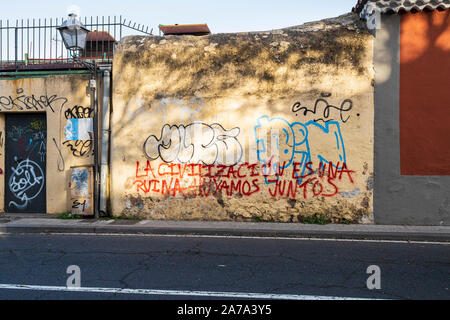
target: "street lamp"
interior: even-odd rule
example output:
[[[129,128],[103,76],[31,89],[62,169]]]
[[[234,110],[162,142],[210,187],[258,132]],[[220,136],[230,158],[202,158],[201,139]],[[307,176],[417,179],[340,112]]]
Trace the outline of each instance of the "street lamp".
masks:
[[[66,21],[59,27],[56,28],[60,33],[66,49],[70,51],[74,61],[88,68],[91,72],[92,78],[89,84],[89,89],[91,92],[91,105],[94,112],[94,146],[95,154],[94,158],[95,176],[95,189],[97,194],[98,184],[98,156],[97,152],[98,148],[98,109],[96,85],[97,67],[95,61],[92,63],[80,59],[80,53],[85,50],[87,37],[90,31],[86,28],[82,24],[74,13],[71,13]],[[99,217],[98,205],[95,205],[95,213],[94,211],[95,219]],[[95,196],[95,202],[97,202],[97,196]]]
[[[62,25],[58,29],[61,35],[64,43],[67,49],[73,52],[76,52],[84,50],[86,45],[86,40],[89,30],[83,26],[83,25],[78,19],[76,14],[69,14],[68,20],[64,21]]]
[[[60,33],[65,46],[72,54],[75,61],[82,64],[87,67],[92,71],[95,71],[95,66],[79,59],[80,52],[84,50],[86,46],[86,42],[87,36],[90,31],[86,28],[83,25],[78,19],[76,14],[73,13],[69,15],[68,20],[64,21],[62,25],[56,29],[60,32]]]

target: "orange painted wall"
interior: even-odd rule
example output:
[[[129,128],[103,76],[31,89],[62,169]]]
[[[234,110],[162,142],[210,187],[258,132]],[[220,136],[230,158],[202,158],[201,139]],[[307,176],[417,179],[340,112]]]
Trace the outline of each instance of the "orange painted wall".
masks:
[[[401,19],[400,54],[400,135],[401,175],[450,175],[450,10],[440,11],[402,14]]]

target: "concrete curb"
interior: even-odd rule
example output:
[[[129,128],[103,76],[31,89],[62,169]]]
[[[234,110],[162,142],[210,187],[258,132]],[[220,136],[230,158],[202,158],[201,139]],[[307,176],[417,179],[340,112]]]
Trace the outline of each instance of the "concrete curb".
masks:
[[[450,227],[446,226],[393,226],[371,225],[308,225],[293,223],[256,223],[234,222],[204,222],[182,221],[158,221],[148,220],[140,221],[118,220],[61,220],[49,218],[20,218],[6,222],[0,223],[0,232],[15,234],[37,233],[94,234],[129,234],[134,235],[138,234],[151,235],[188,235],[221,236],[268,237],[308,238],[337,239],[376,240],[421,241],[438,242],[450,242]]]

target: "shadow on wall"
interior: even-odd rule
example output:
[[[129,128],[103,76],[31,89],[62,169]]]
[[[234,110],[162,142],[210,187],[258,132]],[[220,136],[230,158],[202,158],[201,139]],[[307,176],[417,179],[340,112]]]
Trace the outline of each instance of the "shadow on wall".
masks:
[[[112,191],[115,214],[147,214],[156,219],[164,218],[242,220],[298,222],[307,215],[325,213],[331,222],[359,222],[361,217],[371,217],[372,184],[373,176],[371,160],[372,124],[372,110],[373,78],[371,54],[371,34],[358,26],[359,18],[355,15],[353,25],[308,32],[286,31],[239,35],[230,35],[196,39],[182,38],[161,39],[157,37],[138,40],[143,44],[134,51],[134,40],[124,44],[124,51],[116,56],[115,103],[121,103],[114,109],[112,140],[114,181]],[[348,149],[344,146],[345,134],[354,130],[361,134],[348,135]],[[185,137],[201,136],[194,143]],[[352,166],[347,167],[348,154],[352,156]],[[223,154],[232,156],[222,161]],[[359,143],[363,148],[350,146]],[[345,132],[339,129],[346,126]]]

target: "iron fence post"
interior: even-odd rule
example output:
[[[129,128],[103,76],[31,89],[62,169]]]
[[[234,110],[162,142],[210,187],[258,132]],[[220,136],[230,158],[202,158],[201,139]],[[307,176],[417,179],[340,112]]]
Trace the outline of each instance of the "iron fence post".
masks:
[[[15,30],[15,66],[17,70],[18,56],[18,27],[16,27]]]

